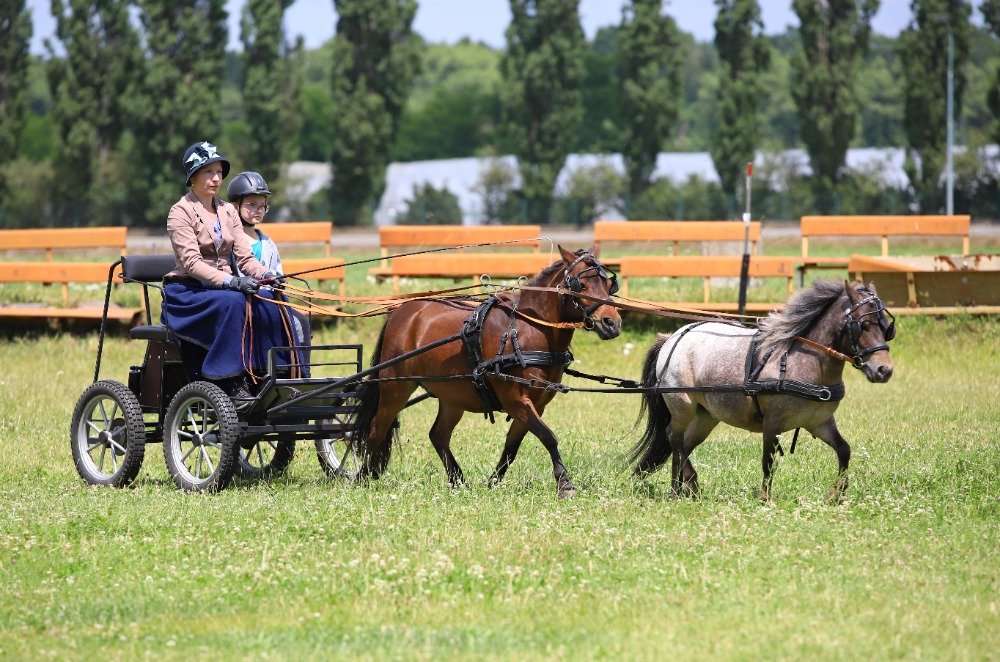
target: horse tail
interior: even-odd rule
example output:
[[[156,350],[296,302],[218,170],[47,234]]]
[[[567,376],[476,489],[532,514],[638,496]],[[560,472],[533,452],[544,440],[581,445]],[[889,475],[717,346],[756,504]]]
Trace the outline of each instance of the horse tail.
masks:
[[[667,433],[671,418],[670,413],[661,394],[650,389],[643,393],[637,422],[646,416],[645,430],[641,438],[631,450],[628,457],[629,464],[635,464],[634,474],[640,476],[653,472],[671,457],[672,452]],[[670,334],[663,334],[658,336],[648,351],[644,361],[642,373],[642,385],[646,388],[655,388],[658,384],[658,377],[656,368],[658,356],[664,345],[670,338]]]
[[[363,457],[367,456],[367,450],[371,440],[372,426],[380,405],[380,383],[377,379],[379,373],[374,373],[363,380],[357,390],[357,398],[359,402],[354,421],[355,436],[354,438],[355,448]],[[382,470],[388,462],[392,446],[398,432],[398,416],[390,427],[386,445],[379,453],[380,457],[369,459],[376,474]],[[380,331],[371,359],[371,365],[376,365],[382,361],[381,356],[384,336],[388,322],[388,319]],[[374,440],[377,445],[382,440]]]

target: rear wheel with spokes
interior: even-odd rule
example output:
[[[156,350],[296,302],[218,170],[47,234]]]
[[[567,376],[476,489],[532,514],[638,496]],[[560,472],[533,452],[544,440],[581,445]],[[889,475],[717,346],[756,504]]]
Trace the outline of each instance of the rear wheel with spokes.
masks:
[[[321,438],[317,438],[315,442],[318,460],[325,473],[332,478],[339,478],[351,480],[357,477],[360,467],[360,457],[354,443],[354,424],[355,416],[353,410],[347,409],[322,422],[328,425],[332,424],[339,429]]]
[[[83,392],[74,409],[70,432],[72,456],[78,473],[88,484],[119,487],[128,486],[134,481],[140,470],[144,455],[146,438],[142,410],[136,396],[122,383],[111,380],[103,380],[94,383]]]
[[[174,397],[169,406],[165,417],[163,447],[167,468],[177,486],[186,491],[217,491],[225,488],[231,481],[237,467],[239,424],[233,401],[218,386],[204,381],[197,381],[184,386]]]

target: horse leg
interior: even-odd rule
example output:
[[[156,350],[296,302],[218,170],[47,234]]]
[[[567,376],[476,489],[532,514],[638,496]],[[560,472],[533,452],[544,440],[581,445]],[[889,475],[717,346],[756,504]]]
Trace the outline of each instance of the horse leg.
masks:
[[[418,385],[414,382],[396,382],[380,384],[379,408],[374,418],[363,452],[359,479],[377,479],[385,469],[391,456],[394,428],[398,414],[404,407],[409,397]]]
[[[494,471],[489,480],[490,487],[496,487],[502,480],[507,470],[514,460],[517,454],[523,439],[528,431],[528,427],[520,421],[515,419],[512,423],[508,431],[504,448],[499,461]]]
[[[529,401],[519,401],[518,406],[513,412],[508,411],[516,421],[520,421],[524,425],[538,438],[549,453],[553,464],[553,471],[557,486],[557,493],[560,498],[569,498],[575,494],[575,489],[568,473],[562,461],[558,448],[556,437],[549,427],[543,422],[530,399]]]
[[[851,449],[849,443],[844,439],[836,425],[835,419],[832,417],[825,422],[813,428],[806,428],[812,435],[819,438],[833,448],[837,455],[839,467],[837,479],[829,491],[827,499],[828,503],[838,503],[842,500],[848,486],[847,472],[851,455]]]
[[[769,502],[771,499],[771,490],[773,475],[773,465],[778,443],[778,434],[769,430],[765,430],[763,436],[762,467],[763,475],[759,499],[763,502]]]
[[[450,449],[450,441],[454,430],[465,412],[460,408],[446,404],[439,400],[439,409],[436,419],[429,432],[430,440],[442,462],[452,488],[462,487],[464,483],[464,477],[462,471]]]
[[[688,496],[697,497],[700,490],[696,471],[690,461],[690,454],[705,440],[718,424],[720,422],[714,418],[705,410],[699,407],[694,417],[684,430],[680,443],[675,445],[674,464],[673,462],[676,484],[675,492],[680,496]]]

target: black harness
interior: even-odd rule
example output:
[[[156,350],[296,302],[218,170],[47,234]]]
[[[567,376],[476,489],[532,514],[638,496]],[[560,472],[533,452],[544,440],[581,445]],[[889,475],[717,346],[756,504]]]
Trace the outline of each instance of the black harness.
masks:
[[[484,406],[484,416],[492,423],[496,422],[493,413],[503,409],[498,397],[486,378],[490,376],[502,378],[504,370],[511,367],[545,366],[562,365],[565,369],[574,359],[570,351],[552,352],[530,350],[522,351],[517,338],[516,319],[514,308],[502,303],[498,297],[492,296],[473,311],[463,324],[460,335],[464,350],[472,366],[471,378],[474,390]],[[488,315],[495,308],[509,310],[508,327],[501,338],[496,354],[490,359],[485,358],[482,341],[482,330]],[[504,353],[509,342],[512,352]]]

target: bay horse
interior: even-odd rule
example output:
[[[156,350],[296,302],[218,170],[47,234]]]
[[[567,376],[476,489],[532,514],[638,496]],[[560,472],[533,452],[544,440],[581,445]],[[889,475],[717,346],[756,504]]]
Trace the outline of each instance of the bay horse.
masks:
[[[558,383],[571,357],[569,346],[576,328],[593,331],[603,340],[614,339],[621,331],[621,315],[606,299],[617,290],[617,278],[600,263],[595,247],[571,253],[559,246],[560,258],[516,291],[495,296],[483,303],[449,299],[424,299],[404,303],[391,312],[382,329],[372,356],[373,366],[414,351],[413,356],[379,370],[361,383],[358,397],[360,404],[354,426],[361,463],[359,479],[376,478],[385,471],[398,426],[398,415],[418,385],[438,400],[438,414],[428,434],[453,488],[464,484],[463,473],[450,448],[451,435],[465,412],[482,412],[492,418],[492,411],[504,411],[512,421],[499,462],[489,481],[490,487],[498,484],[515,458],[524,437],[530,430],[550,454],[559,497],[572,497],[575,488],[559,454],[556,437],[541,417],[556,391],[536,387],[543,382]]]
[[[846,475],[852,450],[837,428],[834,416],[844,392],[842,377],[846,361],[861,370],[870,383],[885,383],[894,373],[887,342],[895,336],[895,321],[877,295],[873,284],[867,285],[818,281],[793,295],[782,312],[774,312],[759,321],[759,330],[722,322],[704,322],[686,325],[674,333],[659,336],[646,355],[643,368],[643,386],[663,389],[644,393],[639,418],[646,416],[645,432],[628,456],[637,476],[647,475],[672,459],[672,491],[677,495],[697,495],[698,477],[689,457],[720,422],[763,434],[761,500],[770,500],[774,454],[780,450],[778,434],[801,427],[833,448],[839,463],[838,476],[827,498],[839,502],[848,485]]]

